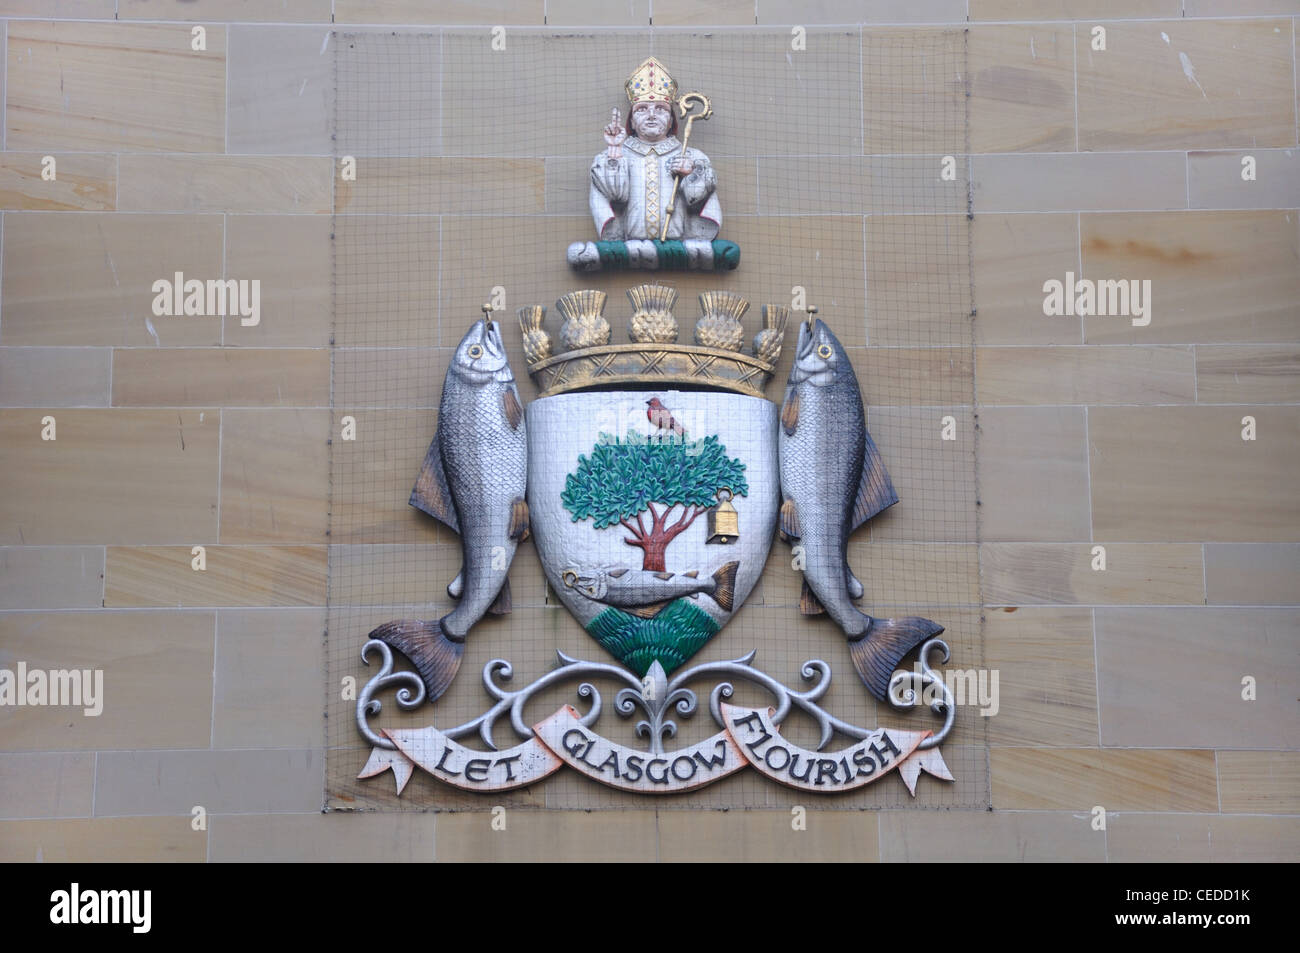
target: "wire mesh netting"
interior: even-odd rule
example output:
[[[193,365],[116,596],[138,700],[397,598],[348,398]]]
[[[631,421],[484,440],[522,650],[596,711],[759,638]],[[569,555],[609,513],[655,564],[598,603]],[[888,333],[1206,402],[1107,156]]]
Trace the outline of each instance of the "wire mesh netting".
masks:
[[[941,669],[977,670],[984,664],[979,586],[965,33],[937,28],[829,28],[805,33],[762,29],[586,31],[509,28],[335,34],[336,155],[355,159],[355,177],[339,176],[335,195],[330,557],[327,653],[327,806],[333,809],[486,810],[495,805],[576,809],[789,807],[809,798],[747,769],[699,790],[654,799],[609,788],[567,768],[532,786],[484,799],[417,772],[399,798],[391,774],[357,780],[372,748],[357,731],[355,698],[339,687],[375,675],[360,659],[369,631],[393,618],[439,619],[455,605],[445,588],[462,566],[459,537],[407,503],[436,425],[443,380],[457,345],[487,301],[495,305],[523,404],[537,400],[514,311],[523,305],[547,305],[546,325],[559,351],[557,298],[578,288],[604,291],[613,341],[627,341],[628,289],[650,281],[674,287],[682,342],[690,343],[701,292],[727,290],[746,298],[745,341],[759,329],[759,305],[815,306],[851,358],[867,407],[868,425],[901,500],[852,536],[848,561],[867,589],[861,607],[876,617],[922,615],[942,624],[953,656]],[[707,95],[714,115],[693,125],[690,143],[712,161],[723,218],[718,237],[740,245],[740,267],[722,271],[573,271],[565,261],[570,242],[595,240],[589,171],[614,108],[627,115],[624,81],[651,54],[665,65],[681,91]],[[899,713],[869,696],[853,671],[844,636],[831,621],[799,612],[801,578],[788,545],[777,540],[740,611],[686,663],[736,659],[755,651],[754,665],[796,690],[805,660],[823,658],[835,672],[822,706],[855,726],[939,727],[926,709]],[[447,728],[473,719],[491,705],[480,674],[492,658],[509,659],[516,688],[555,668],[558,650],[578,659],[615,663],[548,586],[533,538],[521,544],[509,571],[514,610],[479,621],[467,638],[461,672],[437,703],[401,713],[389,692],[375,726]],[[897,776],[816,801],[818,808],[987,807],[989,796],[984,720],[971,697],[941,749],[955,782],[922,776],[913,799]],[[677,407],[692,433],[722,433],[749,455],[750,493],[736,498],[742,536],[775,519],[759,502],[775,498],[770,413],[723,413],[685,390]],[[713,680],[692,685],[702,703],[666,744],[683,748],[718,731],[705,705]],[[547,416],[552,432],[529,437],[569,457],[593,422]],[[576,679],[540,693],[527,707],[530,724],[567,703],[585,711]],[[643,749],[634,724],[607,704],[595,730],[620,744]],[[767,397],[778,402],[793,361],[796,310]],[[817,724],[795,711],[781,729],[794,744],[817,747]],[[759,707],[772,702],[764,689],[736,680],[734,702]],[[503,719],[495,739],[503,748],[521,741]],[[627,559],[620,536],[606,555]],[[620,687],[595,682],[608,699]]]

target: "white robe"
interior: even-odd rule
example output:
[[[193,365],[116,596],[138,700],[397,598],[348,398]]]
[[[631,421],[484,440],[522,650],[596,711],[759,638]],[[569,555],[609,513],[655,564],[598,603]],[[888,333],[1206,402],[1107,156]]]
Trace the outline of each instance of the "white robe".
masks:
[[[674,135],[656,143],[647,143],[633,136],[624,140],[622,158],[610,159],[604,151],[596,156],[591,167],[590,207],[600,241],[658,240],[676,176],[669,169],[669,163],[682,153],[681,143]],[[691,174],[681,179],[667,234],[667,239],[709,242],[717,236],[721,222],[721,210],[716,194],[716,177],[707,156],[693,148],[687,148],[686,155],[693,165]]]

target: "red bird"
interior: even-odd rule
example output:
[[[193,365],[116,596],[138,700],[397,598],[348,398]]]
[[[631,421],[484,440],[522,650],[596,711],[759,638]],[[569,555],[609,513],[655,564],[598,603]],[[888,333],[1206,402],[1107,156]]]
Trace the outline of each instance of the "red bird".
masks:
[[[648,408],[647,417],[652,425],[661,430],[669,430],[679,436],[684,435],[684,429],[674,418],[671,412],[656,397],[647,401]]]

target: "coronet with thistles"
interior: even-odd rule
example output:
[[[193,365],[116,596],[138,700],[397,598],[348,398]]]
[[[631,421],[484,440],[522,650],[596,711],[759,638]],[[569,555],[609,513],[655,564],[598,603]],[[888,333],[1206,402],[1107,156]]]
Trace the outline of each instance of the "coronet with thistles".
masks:
[[[731,292],[715,291],[699,295],[703,314],[696,328],[698,344],[676,344],[677,326],[671,311],[677,295],[672,287],[649,284],[626,291],[634,311],[629,323],[630,344],[610,344],[610,327],[601,314],[607,298],[603,292],[588,290],[569,292],[555,303],[565,320],[559,336],[564,351],[541,358],[544,330],[540,327],[543,310],[537,305],[520,310],[530,374],[543,396],[602,387],[617,388],[635,385],[680,386],[721,390],[760,397],[774,370],[784,332],[786,309],[769,306],[764,309],[764,325],[752,355],[743,351],[745,336],[741,320],[749,306],[745,299]]]

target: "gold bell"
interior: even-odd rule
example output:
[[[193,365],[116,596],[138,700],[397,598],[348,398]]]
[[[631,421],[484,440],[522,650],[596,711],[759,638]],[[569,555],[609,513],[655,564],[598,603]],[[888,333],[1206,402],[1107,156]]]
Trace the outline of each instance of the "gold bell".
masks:
[[[729,544],[734,543],[739,536],[738,514],[731,502],[733,495],[730,489],[724,488],[718,491],[718,504],[708,510],[707,517],[708,538],[706,543]]]

